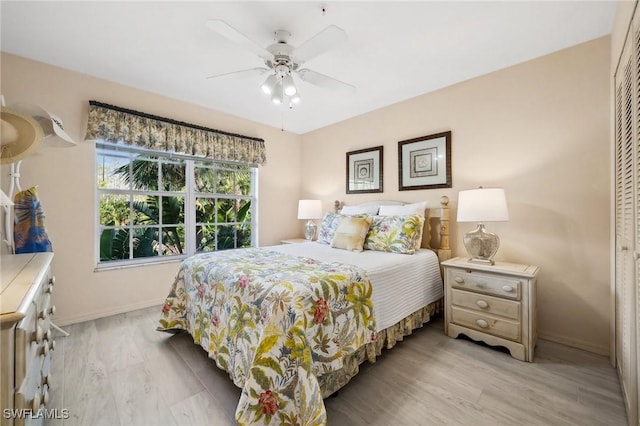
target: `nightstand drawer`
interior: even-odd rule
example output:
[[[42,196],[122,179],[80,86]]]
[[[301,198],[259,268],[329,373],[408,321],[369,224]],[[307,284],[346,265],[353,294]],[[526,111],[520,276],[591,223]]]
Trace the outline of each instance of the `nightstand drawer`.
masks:
[[[515,278],[499,277],[479,272],[456,270],[451,270],[451,287],[484,293],[517,300],[520,300],[521,294],[521,281]]]
[[[451,289],[451,304],[478,311],[508,318],[519,321],[521,317],[521,303],[513,300],[507,300],[483,294]]]
[[[451,312],[452,316],[451,318],[453,323],[483,332],[514,341],[520,341],[521,337],[521,327],[520,323],[495,316],[454,306],[451,306]]]

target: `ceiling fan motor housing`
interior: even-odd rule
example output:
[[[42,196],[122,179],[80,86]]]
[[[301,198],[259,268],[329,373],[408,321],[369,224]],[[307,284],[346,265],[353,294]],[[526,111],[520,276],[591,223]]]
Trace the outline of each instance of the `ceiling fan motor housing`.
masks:
[[[294,71],[298,68],[298,64],[295,63],[291,55],[294,49],[294,47],[286,43],[286,39],[273,44],[267,47],[267,50],[273,55],[273,59],[266,59],[265,63],[269,68],[273,69],[277,72],[282,72],[289,73],[290,71]],[[287,32],[279,29],[275,34],[283,33],[290,34]],[[286,70],[282,68],[286,66]]]

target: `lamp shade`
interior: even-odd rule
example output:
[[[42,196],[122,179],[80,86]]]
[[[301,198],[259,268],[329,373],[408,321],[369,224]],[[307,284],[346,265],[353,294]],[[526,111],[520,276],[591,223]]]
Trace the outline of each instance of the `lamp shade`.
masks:
[[[506,201],[505,192],[503,188],[480,188],[476,189],[460,191],[458,197],[457,222],[484,222],[509,221],[509,216]]]
[[[275,74],[273,74],[267,77],[267,78],[261,86],[261,88],[265,94],[270,95],[273,93],[277,80]]]
[[[271,102],[274,104],[278,105],[282,103],[283,101],[283,94],[282,81],[278,80],[275,85],[271,96]]]
[[[322,217],[322,207],[321,200],[299,200],[298,209],[298,219],[318,219]]]
[[[292,77],[289,73],[283,77],[283,83],[284,93],[288,96],[294,96],[297,91],[297,90]]]

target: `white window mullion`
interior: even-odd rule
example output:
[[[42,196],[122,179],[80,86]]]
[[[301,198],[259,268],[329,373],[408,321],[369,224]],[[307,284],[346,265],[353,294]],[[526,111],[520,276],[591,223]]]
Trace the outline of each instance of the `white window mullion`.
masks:
[[[213,198],[214,202],[214,212],[215,212],[213,224],[214,224],[214,228],[215,232],[214,237],[214,245],[216,251],[218,247],[218,239],[220,226],[218,222],[218,217],[219,213],[218,209],[219,204],[219,200],[218,196]]]
[[[258,189],[258,172],[259,172],[257,168],[252,168],[251,180],[252,178],[251,187],[251,237],[252,243],[250,244],[254,247],[259,247],[258,228]]]
[[[133,189],[133,162],[135,158],[130,152],[129,155],[129,164],[128,162],[130,181],[128,186],[129,192],[129,222],[127,226],[129,231],[128,235],[129,243],[128,241],[129,249],[129,259],[134,259],[134,249],[133,245],[134,231],[133,223],[134,225],[134,213],[135,211],[133,207],[134,197],[133,193],[131,192]]]
[[[195,192],[195,165],[194,161],[185,161],[185,186],[186,190],[184,203],[185,207],[185,238],[186,254],[191,255],[195,254],[196,250],[196,224],[195,203],[196,199]]]
[[[159,255],[161,254],[164,242],[163,233],[164,225],[163,220],[163,205],[162,200],[164,196],[159,193],[159,192],[164,190],[162,172],[163,159],[158,158],[157,162],[158,172],[157,176],[158,206],[158,242],[159,244],[158,249],[161,251],[157,253]]]

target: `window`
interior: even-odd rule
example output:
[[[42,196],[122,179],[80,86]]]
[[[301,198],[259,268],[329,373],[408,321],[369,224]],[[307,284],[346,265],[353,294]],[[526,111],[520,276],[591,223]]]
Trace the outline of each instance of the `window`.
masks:
[[[255,218],[257,169],[246,165],[210,161],[190,156],[165,153],[107,143],[98,143],[96,153],[98,262],[100,266],[124,263],[144,263],[182,257],[200,252],[255,246],[256,228]]]

